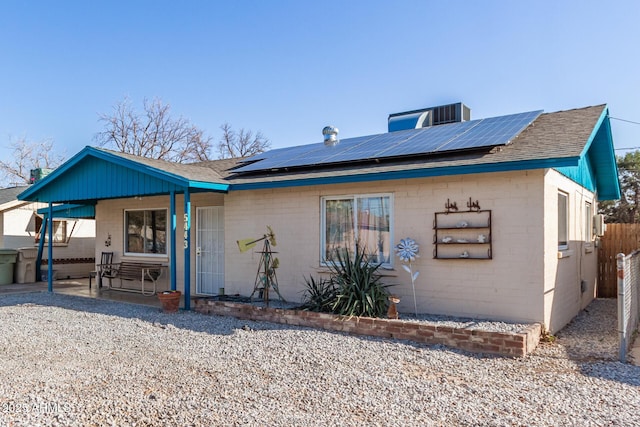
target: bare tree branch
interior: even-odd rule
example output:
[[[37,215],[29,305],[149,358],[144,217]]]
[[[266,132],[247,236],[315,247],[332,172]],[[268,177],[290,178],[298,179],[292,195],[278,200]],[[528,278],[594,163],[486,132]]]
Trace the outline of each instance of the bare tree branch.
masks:
[[[129,99],[126,98],[115,106],[112,115],[105,114],[99,115],[99,121],[104,122],[104,130],[96,134],[95,138],[100,145],[109,147],[121,152],[149,158],[160,159],[175,162],[187,162],[208,160],[212,145],[211,137],[205,137],[202,131],[183,117],[175,119],[170,116],[170,105],[164,104],[158,99],[151,100],[145,99],[143,103],[143,114],[135,111]]]
[[[123,101],[114,106],[112,114],[101,114],[98,120],[104,123],[104,130],[96,134],[95,138],[99,144],[123,152],[145,157],[183,163],[209,160],[213,144],[212,138],[204,135],[203,131],[182,117],[172,118],[170,112],[170,106],[157,99],[150,101],[144,98],[142,114],[135,111],[129,98],[125,97]],[[269,140],[260,132],[254,133],[249,130],[241,129],[237,132],[226,122],[221,127],[223,134],[218,144],[219,158],[245,157],[266,151],[270,145]]]
[[[60,165],[65,159],[64,154],[60,153],[54,148],[53,141],[48,139],[40,141],[28,141],[25,136],[12,141],[9,146],[12,151],[12,155],[10,159],[6,160],[0,160],[0,172],[3,176],[2,181],[2,185],[24,185],[30,183],[30,173],[32,169],[42,168],[53,169]]]
[[[218,144],[218,150],[219,158],[223,159],[225,158],[248,157],[266,151],[270,146],[270,141],[259,131],[254,134],[251,130],[240,129],[237,133],[233,130],[230,124],[224,123],[220,128],[223,132],[220,140]]]

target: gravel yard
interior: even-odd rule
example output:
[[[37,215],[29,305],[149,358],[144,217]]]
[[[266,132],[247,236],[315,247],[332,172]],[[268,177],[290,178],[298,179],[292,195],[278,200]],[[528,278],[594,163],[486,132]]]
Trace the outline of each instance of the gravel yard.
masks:
[[[35,293],[0,296],[0,426],[204,425],[314,426],[318,425],[531,426],[640,426],[640,367],[617,362],[617,340],[615,329],[615,301],[597,300],[551,344],[542,344],[532,355],[519,359],[477,355],[441,347],[365,338],[276,324],[245,321],[187,312],[172,315],[162,314],[157,308],[62,295]]]

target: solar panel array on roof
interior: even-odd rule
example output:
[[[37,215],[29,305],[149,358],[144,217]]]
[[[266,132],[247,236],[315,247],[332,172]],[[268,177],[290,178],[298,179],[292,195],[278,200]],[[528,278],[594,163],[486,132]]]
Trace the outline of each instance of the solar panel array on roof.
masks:
[[[467,150],[505,145],[511,141],[541,114],[542,110],[504,116],[422,128],[399,131],[376,135],[344,139],[334,146],[330,146],[320,143],[272,150],[247,159],[247,164],[237,169],[236,172],[245,172],[350,162]]]

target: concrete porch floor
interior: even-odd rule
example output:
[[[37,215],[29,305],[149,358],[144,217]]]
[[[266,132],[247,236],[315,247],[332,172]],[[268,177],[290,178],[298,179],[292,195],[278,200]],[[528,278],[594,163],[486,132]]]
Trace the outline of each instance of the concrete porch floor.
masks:
[[[89,278],[74,279],[56,280],[53,283],[53,292],[56,293],[83,297],[146,305],[160,308],[161,304],[156,295],[146,296],[133,292],[128,292],[98,287],[94,277],[92,280],[92,286],[89,290]],[[46,292],[48,288],[47,282],[38,282],[34,283],[0,285],[0,295],[19,293],[38,292]],[[180,307],[185,305],[183,300]]]

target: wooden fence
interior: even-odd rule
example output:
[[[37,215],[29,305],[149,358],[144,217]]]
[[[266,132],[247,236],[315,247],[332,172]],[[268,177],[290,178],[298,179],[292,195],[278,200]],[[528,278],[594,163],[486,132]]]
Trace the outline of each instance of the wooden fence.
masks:
[[[600,298],[617,298],[616,254],[623,253],[627,255],[640,248],[640,224],[607,224],[605,235],[601,238],[600,243],[598,257],[598,279],[597,296]]]

